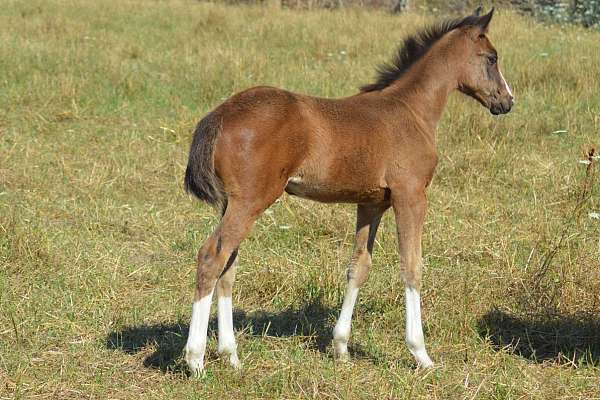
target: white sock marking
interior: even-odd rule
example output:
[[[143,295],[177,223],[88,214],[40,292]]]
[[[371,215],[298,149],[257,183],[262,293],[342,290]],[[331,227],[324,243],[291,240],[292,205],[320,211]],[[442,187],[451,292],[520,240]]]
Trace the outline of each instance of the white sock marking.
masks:
[[[237,346],[235,340],[235,335],[233,327],[232,308],[232,297],[218,297],[218,352],[222,354],[229,355],[229,360],[232,366],[236,368],[241,367],[237,354]]]
[[[349,285],[346,292],[339,318],[334,329],[333,335],[334,337],[334,349],[337,356],[343,358],[347,357],[347,345],[350,335],[353,310],[358,296],[359,289]]]
[[[421,315],[420,294],[416,289],[407,286],[405,289],[406,315],[406,331],[405,333],[407,346],[421,367],[429,367],[433,366],[433,363],[426,352],[422,327]]]
[[[213,292],[192,304],[192,315],[190,325],[188,338],[185,349],[185,359],[192,373],[197,374],[202,372],[204,365],[204,360],[207,338],[207,331],[210,314],[210,310],[213,293]]]

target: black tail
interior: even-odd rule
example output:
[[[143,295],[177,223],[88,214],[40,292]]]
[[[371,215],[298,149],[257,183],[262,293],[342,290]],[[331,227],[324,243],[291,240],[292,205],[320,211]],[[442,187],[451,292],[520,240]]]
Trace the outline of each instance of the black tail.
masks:
[[[226,205],[226,196],[221,179],[217,175],[214,168],[214,150],[216,139],[221,130],[221,120],[211,112],[199,122],[195,130],[194,135],[190,149],[189,157],[184,180],[185,190],[222,211]]]

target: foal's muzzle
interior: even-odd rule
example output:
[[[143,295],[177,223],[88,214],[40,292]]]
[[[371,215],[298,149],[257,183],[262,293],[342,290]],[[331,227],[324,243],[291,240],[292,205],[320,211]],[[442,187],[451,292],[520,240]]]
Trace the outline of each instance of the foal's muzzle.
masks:
[[[494,115],[506,114],[507,113],[511,110],[513,103],[513,98],[514,97],[510,96],[505,100],[499,101],[491,104],[489,110],[490,108],[490,112]]]

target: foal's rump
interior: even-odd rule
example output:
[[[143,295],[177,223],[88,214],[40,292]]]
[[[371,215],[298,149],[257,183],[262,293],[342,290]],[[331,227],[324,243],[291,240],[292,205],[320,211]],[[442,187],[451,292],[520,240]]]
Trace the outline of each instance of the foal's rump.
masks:
[[[200,199],[218,207],[224,207],[229,196],[236,196],[242,198],[254,198],[260,196],[273,201],[282,193],[288,178],[301,163],[308,152],[308,130],[307,121],[302,115],[297,95],[280,89],[265,87],[257,87],[239,93],[231,97],[200,121],[195,131],[189,155],[185,179],[185,189]]]

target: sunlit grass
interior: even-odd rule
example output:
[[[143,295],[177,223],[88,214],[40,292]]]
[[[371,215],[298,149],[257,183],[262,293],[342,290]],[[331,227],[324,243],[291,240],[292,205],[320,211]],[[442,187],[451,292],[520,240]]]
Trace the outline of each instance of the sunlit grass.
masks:
[[[191,131],[198,118],[235,92],[264,83],[318,96],[345,97],[373,79],[375,65],[388,59],[402,36],[430,21],[422,15],[395,15],[357,10],[307,12],[255,7],[233,7],[192,1],[150,2],[137,0],[97,2],[57,1],[4,1],[0,9],[0,398],[348,398],[534,398],[595,398],[600,392],[600,308],[600,222],[589,215],[600,210],[597,189],[592,185],[580,214],[573,214],[585,180],[585,151],[600,144],[600,55],[596,50],[600,34],[576,28],[545,27],[504,11],[495,16],[490,35],[500,54],[500,64],[518,99],[512,113],[496,119],[472,100],[453,95],[437,134],[441,162],[429,192],[430,207],[424,238],[425,273],[423,294],[426,341],[438,368],[430,372],[414,371],[412,357],[403,344],[403,285],[399,276],[394,224],[390,214],[385,217],[376,243],[373,271],[358,303],[351,346],[354,362],[345,366],[334,363],[328,343],[345,284],[345,266],[352,248],[354,207],[318,204],[285,196],[264,215],[243,245],[234,298],[242,373],[234,372],[217,358],[214,339],[209,343],[208,372],[204,379],[189,380],[179,356],[187,334],[197,248],[218,221],[211,209],[184,195],[182,183]],[[566,237],[543,276],[538,272],[564,231]],[[520,341],[515,351],[504,344]]]

